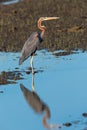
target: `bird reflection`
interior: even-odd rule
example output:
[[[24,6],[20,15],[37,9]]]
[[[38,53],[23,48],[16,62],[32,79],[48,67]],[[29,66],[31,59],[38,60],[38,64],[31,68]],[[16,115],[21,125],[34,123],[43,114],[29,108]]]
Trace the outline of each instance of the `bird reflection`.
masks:
[[[20,87],[26,100],[31,107],[38,113],[43,113],[45,110],[46,113],[44,117],[43,118],[43,125],[47,128],[49,128],[49,125],[47,123],[47,119],[50,118],[50,112],[49,108],[40,98],[37,94],[36,92],[32,91],[31,91],[28,89],[22,84],[20,84]]]
[[[34,112],[35,111],[39,114],[43,114],[41,113],[45,112],[45,115],[42,120],[44,127],[47,128],[51,129],[52,128],[61,128],[61,126],[57,124],[49,124],[47,123],[47,119],[50,119],[50,115],[51,115],[49,107],[42,101],[36,92],[32,91],[31,91],[28,89],[22,84],[20,84],[20,87],[26,100],[28,103],[32,108],[33,110],[34,108]]]

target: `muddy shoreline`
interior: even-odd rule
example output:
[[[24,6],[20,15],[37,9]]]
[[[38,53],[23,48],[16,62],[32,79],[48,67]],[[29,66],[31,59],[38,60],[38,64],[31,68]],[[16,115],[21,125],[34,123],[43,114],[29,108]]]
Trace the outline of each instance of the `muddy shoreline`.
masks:
[[[47,28],[44,42],[40,45],[38,49],[46,49],[50,51],[58,50],[60,49],[69,51],[73,50],[77,50],[80,49],[84,51],[87,50],[87,1],[85,0],[81,1],[83,0],[75,1],[77,0],[61,0],[63,1],[57,0],[44,0],[46,1],[40,0],[36,0],[34,1],[30,0],[27,0],[13,4],[7,5],[1,5],[0,3],[0,51],[15,51],[13,52],[19,51],[21,50],[24,43],[31,33],[35,31],[39,31],[37,28],[37,24],[36,24],[38,19],[43,16],[59,16],[60,18],[61,19],[56,21],[44,22],[44,23]]]

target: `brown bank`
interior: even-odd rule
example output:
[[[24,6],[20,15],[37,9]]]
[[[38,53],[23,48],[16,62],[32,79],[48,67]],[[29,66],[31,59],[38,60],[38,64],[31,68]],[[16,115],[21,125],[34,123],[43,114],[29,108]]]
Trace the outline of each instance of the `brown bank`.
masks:
[[[24,43],[32,32],[37,31],[38,31],[37,25],[37,21],[40,17],[45,16],[56,16],[60,17],[60,20],[56,21],[44,22],[44,23],[47,28],[44,41],[40,46],[38,49],[42,49],[44,48],[50,51],[52,51],[60,49],[69,51],[74,50],[82,49],[83,50],[87,50],[87,1],[85,0],[59,0],[34,0],[27,0],[13,4],[8,5],[4,5],[0,4],[0,51],[19,51],[21,50]]]

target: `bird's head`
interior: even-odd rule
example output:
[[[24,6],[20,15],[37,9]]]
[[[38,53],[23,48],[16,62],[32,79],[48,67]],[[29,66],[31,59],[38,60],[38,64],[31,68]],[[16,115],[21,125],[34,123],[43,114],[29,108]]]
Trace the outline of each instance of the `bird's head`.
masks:
[[[60,18],[58,17],[40,17],[37,23],[38,24],[38,28],[41,30],[46,30],[46,28],[43,24],[43,26],[40,24],[44,21],[51,20],[55,20]]]

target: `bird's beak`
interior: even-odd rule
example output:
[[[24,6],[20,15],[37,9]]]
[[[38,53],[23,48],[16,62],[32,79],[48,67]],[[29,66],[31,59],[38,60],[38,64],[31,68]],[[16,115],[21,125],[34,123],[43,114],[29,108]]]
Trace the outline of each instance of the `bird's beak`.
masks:
[[[48,20],[55,20],[60,18],[58,17],[45,17],[44,16],[43,21]]]

